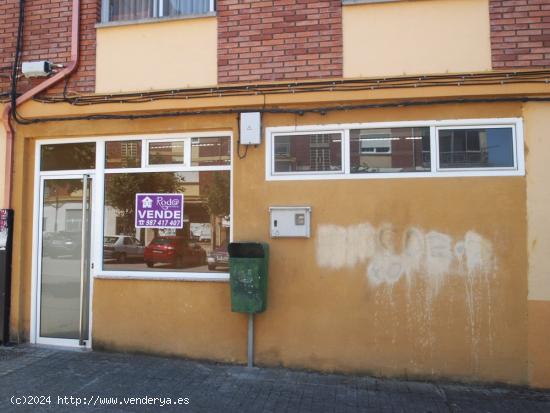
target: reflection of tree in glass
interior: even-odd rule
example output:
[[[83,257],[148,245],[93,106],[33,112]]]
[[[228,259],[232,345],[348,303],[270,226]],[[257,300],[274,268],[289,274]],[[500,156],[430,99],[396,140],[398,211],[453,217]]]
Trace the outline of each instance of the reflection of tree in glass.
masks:
[[[58,232],[58,212],[61,207],[68,203],[74,204],[76,202],[82,202],[82,194],[83,184],[81,179],[65,179],[63,180],[49,180],[45,182],[44,189],[44,206],[49,206],[53,207],[55,211],[54,220],[54,232]]]
[[[105,205],[113,207],[116,211],[117,216],[120,217],[124,234],[129,235],[135,234],[135,195],[138,193],[180,193],[184,192],[183,184],[185,180],[174,173],[138,173],[136,174],[105,174]]]
[[[77,144],[67,144],[45,145],[41,146],[41,170],[45,171],[58,170],[68,170],[91,169],[95,169],[95,153],[96,143],[79,143]]]
[[[230,175],[225,172],[214,172],[211,182],[208,185],[206,189],[207,195],[207,203],[205,206],[210,214],[214,216],[219,216],[223,217],[229,215],[230,207]]]
[[[228,216],[230,212],[230,174],[226,172],[213,172],[209,181],[205,186],[206,198],[206,203],[204,206],[210,214],[211,222],[211,228],[215,229],[217,223],[221,223],[221,219]],[[218,246],[223,241],[223,237],[221,240],[216,239],[216,231],[212,231],[212,237],[211,242],[214,247]],[[224,239],[229,239],[228,233]]]

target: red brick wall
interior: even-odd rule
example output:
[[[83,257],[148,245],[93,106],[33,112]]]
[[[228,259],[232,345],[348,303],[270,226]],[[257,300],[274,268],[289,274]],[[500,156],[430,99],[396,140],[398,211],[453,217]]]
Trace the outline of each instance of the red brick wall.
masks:
[[[285,0],[273,1],[251,0],[218,0],[218,83],[321,78],[342,77],[342,0]]]
[[[13,52],[15,45],[15,39],[17,23],[17,0],[5,0],[0,3],[0,93],[4,93],[8,91],[9,87],[9,83],[10,67],[13,61]]]
[[[490,0],[491,36],[493,69],[523,69],[550,67],[550,0]]]
[[[26,0],[25,24],[22,61],[41,60],[48,60],[54,63],[68,64],[70,57],[72,0]],[[95,42],[96,34],[95,23],[99,20],[100,12],[100,0],[81,0],[80,37],[80,61],[78,71],[70,77],[67,87],[67,91],[88,92],[93,92],[95,87]],[[0,77],[0,93],[9,91],[9,78],[5,76],[11,74],[11,70],[5,69],[13,64],[19,13],[18,0],[5,0],[0,3]],[[43,78],[28,80],[20,77],[19,86],[19,92],[27,90],[31,86],[42,82]],[[49,90],[54,93],[62,91],[65,85],[61,83]]]

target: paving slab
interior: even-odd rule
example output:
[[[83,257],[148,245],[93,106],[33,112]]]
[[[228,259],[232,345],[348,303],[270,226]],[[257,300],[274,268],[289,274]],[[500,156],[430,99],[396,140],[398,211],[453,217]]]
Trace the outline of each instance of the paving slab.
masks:
[[[28,345],[0,348],[0,412],[105,412],[116,413],[139,412],[170,412],[277,413],[284,412],[325,413],[374,412],[381,413],[550,413],[550,392],[538,391],[514,387],[494,387],[412,381],[298,371],[270,368],[254,368],[181,359],[128,354],[48,348]]]

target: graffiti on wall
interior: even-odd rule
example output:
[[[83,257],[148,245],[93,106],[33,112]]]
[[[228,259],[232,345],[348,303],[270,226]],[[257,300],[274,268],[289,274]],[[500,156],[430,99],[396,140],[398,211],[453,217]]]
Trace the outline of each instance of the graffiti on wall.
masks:
[[[450,235],[435,231],[426,232],[419,228],[407,228],[399,238],[391,224],[384,224],[377,228],[368,223],[361,224],[347,227],[331,225],[322,225],[318,228],[316,248],[317,262],[320,267],[334,269],[352,268],[360,264],[366,264],[366,277],[373,286],[384,284],[394,284],[403,278],[409,280],[414,276],[422,275],[430,279],[434,286],[440,287],[443,279],[451,274],[464,274],[475,277],[475,274],[492,272],[496,264],[493,252],[492,243],[473,231],[468,231],[462,240],[454,240]]]

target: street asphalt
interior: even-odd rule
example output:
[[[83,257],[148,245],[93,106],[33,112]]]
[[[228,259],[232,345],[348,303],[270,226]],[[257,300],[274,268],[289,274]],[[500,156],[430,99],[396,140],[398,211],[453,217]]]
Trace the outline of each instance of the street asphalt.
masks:
[[[0,348],[0,412],[229,412],[316,412],[373,412],[390,413],[421,412],[426,413],[457,412],[501,413],[550,412],[550,393],[514,387],[495,387],[399,380],[297,371],[275,368],[248,368],[241,366],[139,355],[57,349],[23,345],[12,347]]]

